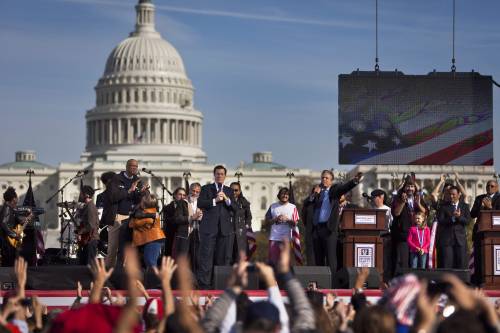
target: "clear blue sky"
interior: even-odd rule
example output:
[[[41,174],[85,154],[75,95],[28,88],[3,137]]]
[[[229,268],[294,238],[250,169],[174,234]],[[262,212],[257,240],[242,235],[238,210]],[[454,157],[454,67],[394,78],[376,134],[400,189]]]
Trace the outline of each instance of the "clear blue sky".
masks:
[[[252,151],[273,150],[274,160],[291,167],[328,168],[337,166],[337,74],[348,73],[356,69],[372,70],[374,65],[374,1],[292,0],[154,0],[157,7],[157,30],[179,50],[195,89],[195,106],[204,113],[204,148],[211,162],[223,162],[234,167],[241,160],[249,160]],[[40,161],[53,165],[63,162],[77,161],[84,148],[85,131],[84,112],[93,107],[95,98],[93,88],[102,74],[107,56],[115,46],[133,30],[136,0],[2,0],[0,4],[0,116],[0,163],[13,161],[15,149],[36,149]],[[400,70],[408,74],[423,74],[433,70],[448,71],[451,65],[451,1],[387,1],[379,0],[379,57],[382,70]],[[500,83],[500,2],[495,0],[483,1],[457,0],[457,31],[456,54],[458,70],[468,71],[472,69],[492,76]],[[494,88],[494,112],[499,108],[500,88]],[[499,132],[495,131],[495,156],[500,159]],[[499,117],[495,114],[495,123],[499,124]]]

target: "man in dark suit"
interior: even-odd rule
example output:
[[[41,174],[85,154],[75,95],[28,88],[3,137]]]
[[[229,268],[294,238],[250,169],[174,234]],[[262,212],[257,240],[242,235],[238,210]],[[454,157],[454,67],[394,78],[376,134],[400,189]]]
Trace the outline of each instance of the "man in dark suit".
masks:
[[[315,186],[308,200],[305,201],[305,210],[307,211],[309,206],[313,206],[312,212],[313,214],[312,238],[314,251],[315,264],[321,266],[330,266],[332,277],[332,282],[337,270],[337,246],[339,223],[339,201],[341,196],[349,191],[357,185],[361,181],[362,173],[358,173],[353,179],[345,183],[333,185],[334,176],[332,171],[328,170],[323,170],[321,176],[321,183]]]
[[[498,182],[494,180],[487,181],[486,190],[486,194],[483,194],[476,197],[471,211],[471,217],[478,219],[481,211],[486,210],[500,210],[500,194],[498,191]],[[475,224],[474,224],[472,237],[474,250],[474,272],[472,277],[472,281],[475,285],[480,286],[484,282],[482,278],[483,274],[483,266],[481,251],[481,245],[482,237],[477,232],[479,224],[477,219]]]
[[[200,245],[197,278],[200,289],[207,289],[211,288],[212,274],[213,265],[229,265],[230,256],[227,255],[229,237],[234,229],[231,218],[233,212],[236,210],[233,190],[224,183],[226,176],[227,170],[223,165],[218,165],[213,169],[215,183],[202,186],[200,195],[197,202],[198,208],[202,209],[203,215],[199,228],[200,238]]]
[[[467,253],[466,230],[466,226],[470,221],[471,217],[469,207],[465,202],[459,200],[460,196],[458,187],[452,186],[449,190],[451,201],[441,206],[438,212],[437,246],[438,248],[438,266],[441,268],[465,269],[467,265]]]

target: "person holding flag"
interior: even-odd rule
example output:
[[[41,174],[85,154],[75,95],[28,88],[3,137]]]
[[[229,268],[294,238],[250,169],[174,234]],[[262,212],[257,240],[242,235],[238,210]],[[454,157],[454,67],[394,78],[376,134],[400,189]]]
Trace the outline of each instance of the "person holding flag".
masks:
[[[292,247],[294,254],[295,260],[298,265],[303,265],[304,262],[302,254],[301,240],[299,227],[297,222],[292,228]],[[293,187],[291,178],[294,177],[293,171],[286,174],[289,178],[289,203],[296,205]],[[299,217],[300,220],[300,214]]]
[[[279,201],[272,204],[267,211],[265,219],[268,224],[271,224],[271,230],[269,238],[269,261],[274,264],[278,263],[280,257],[281,249],[280,249],[282,242],[286,239],[292,240],[292,229],[298,224],[299,216],[296,205],[289,202],[290,196],[290,190],[285,187],[279,190],[277,197]]]

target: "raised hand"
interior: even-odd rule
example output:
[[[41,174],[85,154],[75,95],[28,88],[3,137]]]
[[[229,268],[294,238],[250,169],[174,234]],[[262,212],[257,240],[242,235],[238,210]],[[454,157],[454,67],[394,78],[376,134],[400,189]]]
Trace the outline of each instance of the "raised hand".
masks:
[[[248,284],[248,277],[247,268],[249,264],[246,260],[246,254],[241,250],[238,263],[233,266],[233,270],[231,275],[228,281],[228,286],[232,288],[245,288]]]
[[[140,280],[137,280],[136,282],[136,286],[137,288],[144,297],[146,299],[148,299],[150,297],[147,291],[144,286]]]
[[[177,264],[176,266],[174,259],[173,260],[171,257],[167,257],[163,256],[160,268],[159,270],[157,267],[153,267],[153,270],[162,283],[167,282],[165,283],[170,283],[172,279],[174,273],[177,268]]]
[[[484,197],[482,200],[482,204],[484,208],[489,209],[493,208],[492,207],[492,202],[490,197]]]
[[[25,289],[27,278],[27,264],[23,257],[19,257],[15,260],[14,267],[15,272],[18,288],[18,296],[22,298],[26,297],[25,296]]]
[[[315,194],[319,194],[321,192],[321,188],[320,185],[316,185],[313,190]]]
[[[369,275],[369,268],[367,267],[364,267],[357,269],[357,275],[355,283],[355,290],[362,290],[364,286]]]
[[[284,239],[280,248],[281,250],[280,254],[280,258],[278,262],[278,272],[283,273],[288,273],[290,269],[290,259],[291,261],[290,254],[290,243],[288,239]]]
[[[272,267],[261,262],[258,262],[254,265],[256,266],[259,273],[259,277],[264,281],[267,287],[277,286],[277,282]]]
[[[358,182],[358,183],[362,181],[363,179],[363,174],[362,172],[358,172],[354,177],[354,180]]]
[[[114,269],[115,268],[111,268],[108,270],[106,269],[104,260],[100,258],[95,258],[93,265],[89,266],[90,269],[94,278],[94,284],[98,283],[98,282],[102,284],[108,280],[112,273]]]
[[[135,288],[136,282],[136,281],[140,279],[141,277],[141,269],[136,248],[132,246],[127,246],[125,249],[125,257],[127,258],[125,266],[125,271],[130,281],[134,281],[133,282]]]
[[[77,297],[82,298],[82,289],[83,291],[82,285],[80,281],[77,281],[77,287],[76,294],[77,292]]]

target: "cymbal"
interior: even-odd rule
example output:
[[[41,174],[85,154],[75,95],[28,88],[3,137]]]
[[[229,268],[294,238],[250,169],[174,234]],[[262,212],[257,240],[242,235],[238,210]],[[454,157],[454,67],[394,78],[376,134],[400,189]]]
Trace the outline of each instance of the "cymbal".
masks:
[[[73,201],[62,201],[64,202],[59,202],[55,205],[58,207],[62,208],[66,208],[73,209],[77,207],[77,202]]]

